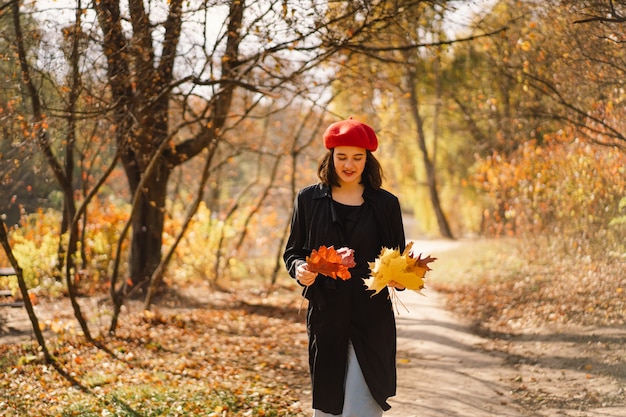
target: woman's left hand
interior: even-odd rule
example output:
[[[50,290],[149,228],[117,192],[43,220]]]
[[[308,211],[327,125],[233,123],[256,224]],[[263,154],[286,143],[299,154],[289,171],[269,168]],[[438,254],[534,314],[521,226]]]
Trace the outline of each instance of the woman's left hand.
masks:
[[[388,283],[388,286],[399,290],[403,290],[407,288],[403,285],[393,280]]]

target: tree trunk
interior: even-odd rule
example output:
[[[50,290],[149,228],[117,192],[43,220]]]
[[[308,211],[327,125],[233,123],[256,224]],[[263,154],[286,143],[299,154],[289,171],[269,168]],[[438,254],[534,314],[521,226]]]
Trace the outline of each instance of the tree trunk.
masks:
[[[426,141],[422,117],[419,112],[419,98],[415,81],[417,75],[409,68],[406,78],[407,84],[410,91],[410,102],[411,114],[416,124],[418,145],[421,151],[423,162],[425,167],[430,198],[431,202],[438,224],[441,236],[448,238],[454,238],[446,217],[443,211],[438,193],[435,164],[429,155],[428,149],[426,145]]]
[[[129,273],[131,281],[130,293],[136,296],[142,295],[146,290],[152,275],[160,263],[162,252],[162,236],[164,225],[164,218],[168,179],[171,171],[166,161],[162,158],[153,172],[146,180],[136,209],[131,220],[131,246],[129,262]],[[124,162],[124,166],[129,179],[131,191],[135,193],[142,174],[137,168],[136,162]]]

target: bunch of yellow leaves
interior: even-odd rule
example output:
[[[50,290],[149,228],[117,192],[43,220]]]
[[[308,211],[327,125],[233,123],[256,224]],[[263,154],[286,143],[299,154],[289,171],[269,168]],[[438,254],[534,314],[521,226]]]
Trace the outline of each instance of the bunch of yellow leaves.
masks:
[[[424,288],[424,282],[425,274],[432,269],[427,265],[437,259],[430,256],[423,258],[421,253],[416,257],[411,251],[414,242],[409,242],[402,253],[397,249],[383,248],[374,262],[369,262],[371,274],[370,278],[364,278],[364,282],[368,289],[375,291],[372,296],[377,294],[392,281],[394,281],[408,289],[419,291]]]

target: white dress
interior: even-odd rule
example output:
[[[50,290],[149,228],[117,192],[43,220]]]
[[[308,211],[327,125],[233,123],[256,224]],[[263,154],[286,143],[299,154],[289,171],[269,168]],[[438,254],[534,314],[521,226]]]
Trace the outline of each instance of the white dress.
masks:
[[[346,375],[343,413],[338,415],[326,413],[316,409],[312,417],[382,417],[383,411],[376,401],[374,400],[366,383],[356,356],[352,343],[348,342],[348,349],[347,371]]]

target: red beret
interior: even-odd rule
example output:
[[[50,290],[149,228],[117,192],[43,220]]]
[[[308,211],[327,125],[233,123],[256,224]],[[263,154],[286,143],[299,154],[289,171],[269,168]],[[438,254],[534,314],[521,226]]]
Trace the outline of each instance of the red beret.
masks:
[[[369,126],[363,123],[356,121],[351,118],[333,123],[327,128],[323,136],[324,144],[327,149],[332,149],[338,146],[353,146],[363,148],[372,152],[376,150],[378,145],[377,137],[373,129]]]

